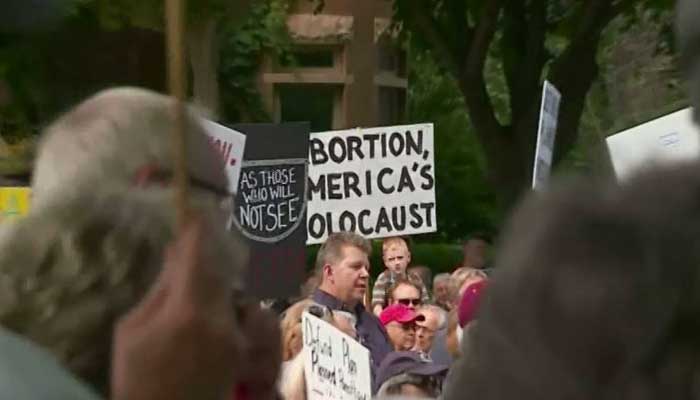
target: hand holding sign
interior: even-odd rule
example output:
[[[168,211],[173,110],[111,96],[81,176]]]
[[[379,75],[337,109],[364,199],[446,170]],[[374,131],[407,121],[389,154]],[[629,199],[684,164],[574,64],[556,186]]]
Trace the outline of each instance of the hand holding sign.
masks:
[[[353,339],[328,323],[308,313],[303,313],[303,345],[304,365],[308,400],[326,400],[330,399],[349,400],[371,400],[370,351]]]

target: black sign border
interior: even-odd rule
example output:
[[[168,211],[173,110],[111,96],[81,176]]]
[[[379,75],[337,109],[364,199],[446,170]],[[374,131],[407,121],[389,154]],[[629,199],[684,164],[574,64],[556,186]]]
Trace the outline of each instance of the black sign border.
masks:
[[[251,233],[244,229],[237,217],[237,209],[232,210],[227,225],[227,229],[231,230],[234,226],[245,237],[253,241],[270,244],[280,242],[284,240],[294,233],[298,229],[302,222],[306,225],[306,216],[308,189],[308,176],[309,162],[308,158],[294,158],[290,159],[282,159],[256,160],[244,161],[241,166],[241,175],[246,167],[266,166],[287,165],[304,165],[304,191],[301,212],[298,214],[305,217],[299,219],[295,224],[282,234],[271,238],[264,238]]]

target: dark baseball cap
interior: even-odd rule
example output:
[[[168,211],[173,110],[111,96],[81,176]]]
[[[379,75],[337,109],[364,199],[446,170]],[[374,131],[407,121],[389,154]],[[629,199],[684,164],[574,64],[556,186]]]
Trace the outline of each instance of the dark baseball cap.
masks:
[[[386,356],[380,365],[377,374],[377,378],[376,387],[378,388],[391,378],[403,374],[408,374],[427,377],[443,375],[447,373],[449,366],[437,364],[426,356],[417,352],[407,351],[391,352]]]

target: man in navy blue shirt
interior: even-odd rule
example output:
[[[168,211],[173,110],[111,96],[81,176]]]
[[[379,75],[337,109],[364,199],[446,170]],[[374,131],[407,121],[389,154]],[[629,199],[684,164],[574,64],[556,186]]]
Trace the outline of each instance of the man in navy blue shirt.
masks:
[[[391,352],[392,348],[385,330],[378,318],[366,310],[362,303],[369,284],[369,256],[371,252],[371,246],[368,240],[356,234],[347,232],[341,232],[330,235],[319,251],[317,256],[315,268],[321,279],[320,287],[314,292],[312,297],[315,302],[326,306],[333,310],[341,310],[353,313],[357,319],[357,330],[359,342],[369,349],[371,358],[371,368],[373,379],[379,365],[387,354]]]

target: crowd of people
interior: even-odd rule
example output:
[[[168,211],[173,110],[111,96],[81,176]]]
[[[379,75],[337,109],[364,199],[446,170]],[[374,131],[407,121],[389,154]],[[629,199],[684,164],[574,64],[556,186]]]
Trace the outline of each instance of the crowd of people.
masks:
[[[484,268],[488,250],[489,239],[483,235],[475,235],[466,240],[463,249],[463,262],[450,273],[438,274],[433,281],[431,270],[424,266],[409,266],[412,258],[408,239],[390,236],[382,241],[382,253],[383,267],[370,291],[370,242],[356,233],[343,232],[332,234],[319,250],[313,274],[304,285],[306,296],[281,312],[284,363],[281,377],[294,376],[292,380],[280,379],[281,394],[297,399],[303,397],[304,390],[301,336],[301,313],[307,311],[327,321],[369,349],[375,393],[388,393],[424,397],[437,397],[440,393],[442,381],[454,360],[459,357],[462,338],[476,322],[476,311],[488,278]]]
[[[487,240],[476,235],[465,242],[463,264],[432,278],[428,267],[411,265],[411,249],[405,238],[387,238],[382,245],[383,270],[371,285],[370,241],[352,232],[334,233],[319,249],[313,275],[303,286],[304,298],[271,311],[243,295],[247,248],[235,233],[226,232],[220,222],[231,210],[222,207],[226,184],[223,168],[192,112],[186,118],[187,171],[191,179],[190,203],[184,224],[177,226],[171,188],[173,169],[170,134],[173,129],[172,98],[137,89],[111,89],[93,96],[54,122],[43,132],[33,176],[34,205],[28,217],[0,226],[0,397],[9,399],[216,400],[305,400],[302,314],[309,312],[368,348],[374,396],[493,400],[700,399],[700,252],[700,164],[695,162],[643,172],[625,182],[583,182],[532,194],[517,208],[500,239],[493,270],[486,267]],[[686,0],[679,15],[682,59],[692,80],[696,122],[700,120],[700,24],[700,7],[695,0]]]

